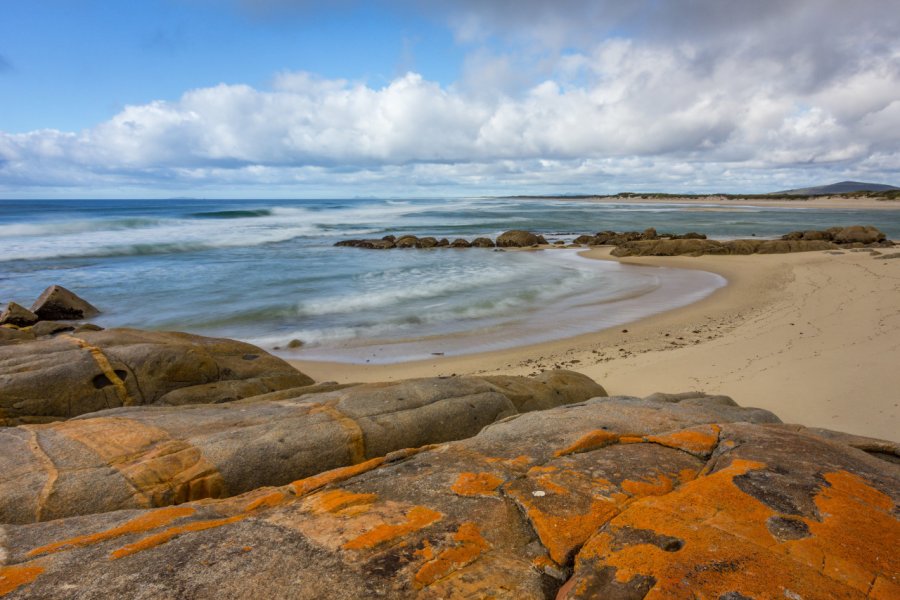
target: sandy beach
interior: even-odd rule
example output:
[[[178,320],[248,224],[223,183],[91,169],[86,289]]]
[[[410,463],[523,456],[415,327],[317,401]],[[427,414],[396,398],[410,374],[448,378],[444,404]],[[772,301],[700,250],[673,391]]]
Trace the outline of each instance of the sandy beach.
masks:
[[[599,196],[589,197],[560,197],[559,200],[605,204],[697,204],[696,210],[708,210],[710,205],[734,208],[740,206],[791,208],[812,208],[874,210],[900,210],[900,201],[873,197],[849,197],[845,195],[834,195],[832,196],[798,197],[790,200],[779,197],[768,199],[757,196],[745,198],[718,196],[697,197],[693,196],[640,197]]]
[[[490,373],[529,374],[545,369],[565,368],[584,373],[604,385],[610,394],[643,396],[655,392],[702,391],[729,395],[742,405],[774,410],[784,421],[894,440],[900,439],[900,279],[900,260],[879,260],[866,250],[772,255],[630,258],[622,262],[704,270],[721,274],[730,283],[703,301],[616,328],[564,340],[494,352],[387,365],[362,365],[292,360],[293,364],[318,381],[384,381],[423,376]],[[614,261],[609,248],[595,248],[584,253],[591,258]]]

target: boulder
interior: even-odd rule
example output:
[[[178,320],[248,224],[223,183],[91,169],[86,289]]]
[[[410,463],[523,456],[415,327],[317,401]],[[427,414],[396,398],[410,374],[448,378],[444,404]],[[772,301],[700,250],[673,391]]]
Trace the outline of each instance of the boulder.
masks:
[[[589,235],[583,234],[585,235],[580,235],[573,240],[573,243],[577,244],[581,244],[594,245],[595,236]]]
[[[586,376],[567,371],[553,371],[535,378],[505,377],[498,381],[461,377],[422,379],[386,384],[310,386],[284,390],[231,403],[198,406],[138,407],[105,410],[60,423],[9,429],[0,438],[0,522],[30,522],[130,508],[167,505],[244,493],[262,486],[280,485],[330,469],[355,464],[401,449],[471,437],[487,425],[506,416],[583,401],[606,392]]]
[[[38,316],[31,311],[20,305],[14,302],[9,302],[7,306],[0,316],[0,325],[13,325],[19,327],[25,327],[30,326],[38,322]]]
[[[654,240],[659,238],[658,234],[656,229],[651,227],[646,229],[641,235],[641,239],[646,240]]]
[[[450,245],[450,241],[446,238],[440,238],[442,239],[438,240],[437,245],[439,247],[449,247]]]
[[[546,240],[541,236],[527,231],[519,230],[510,230],[502,234],[496,239],[496,247],[528,247],[540,244],[546,244]]]
[[[417,248],[433,248],[438,246],[438,240],[433,237],[424,237],[417,240],[415,246]]]
[[[465,239],[458,238],[453,241],[449,246],[456,248],[468,248],[473,245]]]
[[[0,425],[49,422],[108,408],[153,404],[184,404],[225,402],[275,390],[312,384],[312,380],[283,361],[250,344],[181,333],[151,332],[128,329],[110,329],[75,333],[60,333],[56,336],[0,346]]]
[[[837,244],[850,244],[854,243],[869,244],[880,242],[886,239],[886,235],[877,228],[870,226],[855,225],[843,228],[834,234],[833,239]]]
[[[589,598],[895,598],[900,590],[900,555],[892,550],[900,533],[897,515],[900,478],[897,467],[846,444],[781,427],[769,412],[711,403],[660,402],[633,398],[608,398],[522,415],[492,424],[470,439],[407,450],[236,497],[151,509],[121,511],[4,528],[0,549],[4,558],[0,579],[9,598],[105,597],[265,598],[451,598],[492,597],[504,599]]]
[[[69,290],[59,285],[52,285],[43,292],[31,307],[31,311],[41,320],[74,320],[87,319],[100,314],[99,310],[88,302]]]
[[[405,235],[399,237],[395,242],[396,247],[401,248],[413,248],[417,246],[418,240],[417,236],[411,235]]]
[[[495,243],[488,238],[482,237],[477,237],[472,242],[472,247],[487,248],[491,248],[495,247]]]
[[[618,257],[636,256],[719,255],[771,254],[816,251],[835,249],[840,247],[831,242],[824,241],[790,240],[751,240],[745,239],[722,242],[714,240],[700,239],[663,239],[652,241],[633,241],[624,243],[613,250],[611,254]]]

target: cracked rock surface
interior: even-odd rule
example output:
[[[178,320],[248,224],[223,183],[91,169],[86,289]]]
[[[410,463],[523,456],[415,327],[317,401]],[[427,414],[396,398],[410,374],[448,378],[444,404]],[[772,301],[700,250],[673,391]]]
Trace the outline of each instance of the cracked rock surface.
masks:
[[[603,398],[502,419],[467,439],[397,451],[273,487],[265,487],[225,499],[209,499],[153,509],[118,511],[1,528],[0,592],[11,598],[213,598],[692,598],[896,598],[900,594],[897,505],[900,494],[900,467],[881,457],[898,451],[891,444],[783,425],[768,411],[742,408],[716,398],[673,396],[651,399]]]

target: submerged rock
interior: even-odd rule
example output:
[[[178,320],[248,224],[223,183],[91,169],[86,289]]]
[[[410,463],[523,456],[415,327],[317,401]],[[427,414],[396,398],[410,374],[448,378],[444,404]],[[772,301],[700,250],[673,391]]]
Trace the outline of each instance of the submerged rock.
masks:
[[[411,380],[397,383],[349,386],[310,386],[276,392],[231,403],[199,406],[139,407],[106,410],[48,426],[10,428],[0,439],[0,522],[29,522],[129,508],[159,506],[239,494],[263,486],[280,485],[330,469],[356,464],[397,450],[470,437],[501,417],[578,402],[605,394],[604,389],[585,376],[567,371],[553,371],[535,378],[509,377],[487,379],[460,377]]]
[[[150,404],[180,404],[224,402],[281,389],[312,384],[312,380],[283,361],[250,344],[181,333],[151,332],[128,329],[110,329],[77,333],[61,333],[56,336],[0,346],[0,425],[49,422],[109,408]]]
[[[492,424],[470,439],[399,452],[236,497],[154,509],[119,511],[22,526],[5,526],[0,546],[5,559],[0,571],[9,598],[79,597],[302,598],[437,598],[490,597],[511,599],[687,597],[730,598],[894,598],[900,590],[900,557],[892,550],[900,533],[896,514],[900,482],[897,467],[849,445],[805,431],[789,431],[770,413],[694,398],[695,402],[608,398],[518,416]]]
[[[58,285],[54,285],[47,288],[34,303],[30,310],[41,320],[74,320],[87,319],[100,314],[99,310],[91,304],[64,287]]]

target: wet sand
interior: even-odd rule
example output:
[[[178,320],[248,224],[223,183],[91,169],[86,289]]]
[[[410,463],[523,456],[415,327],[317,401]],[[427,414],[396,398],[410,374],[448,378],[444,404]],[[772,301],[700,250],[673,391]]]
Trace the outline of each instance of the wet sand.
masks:
[[[585,373],[604,385],[610,394],[643,396],[657,391],[676,392],[694,390],[731,395],[739,404],[770,409],[785,421],[900,441],[900,259],[880,260],[866,252],[843,251],[839,254],[820,252],[775,255],[629,258],[621,262],[706,270],[722,275],[730,283],[700,302],[611,329],[562,340],[492,352],[387,365],[364,365],[306,361],[290,361],[318,381],[385,381],[414,377],[491,373],[530,374],[545,369],[566,368]],[[593,259],[613,260],[607,247],[584,252]]]

